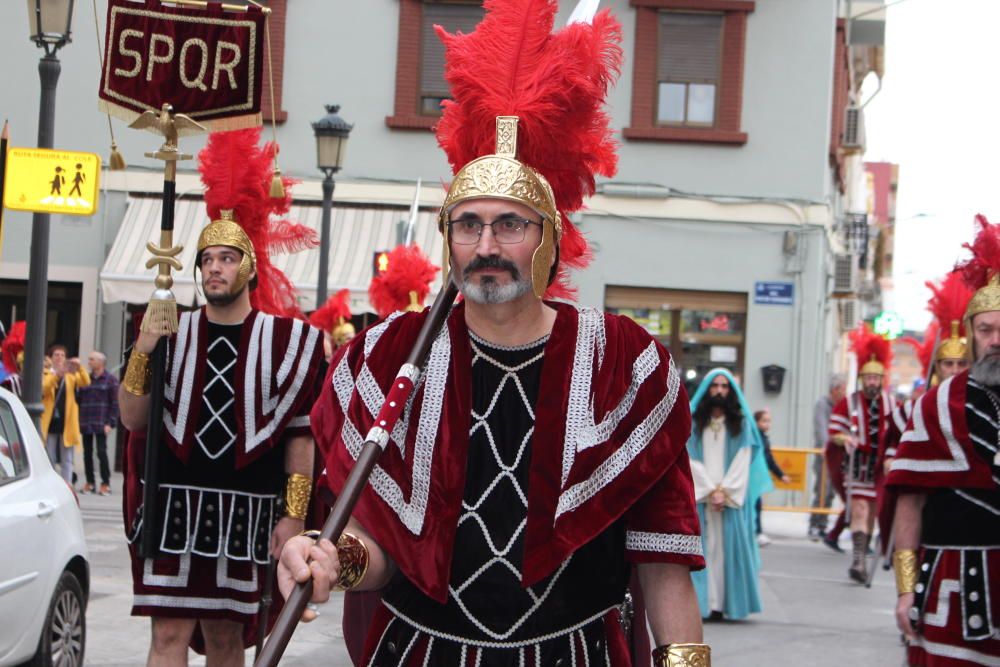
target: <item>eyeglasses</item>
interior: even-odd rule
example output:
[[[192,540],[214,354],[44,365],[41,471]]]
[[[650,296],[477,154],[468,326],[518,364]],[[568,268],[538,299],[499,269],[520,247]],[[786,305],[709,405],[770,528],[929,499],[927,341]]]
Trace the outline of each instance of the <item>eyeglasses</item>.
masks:
[[[473,245],[479,242],[484,226],[489,226],[497,243],[502,244],[515,244],[524,240],[527,227],[531,225],[541,226],[541,223],[517,217],[505,217],[489,223],[474,218],[449,221],[449,236],[454,243],[461,245]]]

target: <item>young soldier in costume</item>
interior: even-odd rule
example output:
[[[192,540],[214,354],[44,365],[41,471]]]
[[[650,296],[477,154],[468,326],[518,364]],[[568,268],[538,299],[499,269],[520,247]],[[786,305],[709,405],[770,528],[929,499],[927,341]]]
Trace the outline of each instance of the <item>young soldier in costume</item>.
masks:
[[[464,296],[433,345],[419,389],[387,443],[339,546],[296,537],[286,545],[278,572],[283,591],[313,576],[315,602],[327,599],[331,584],[357,590],[381,589],[384,600],[369,634],[364,665],[629,665],[619,614],[631,566],[637,568],[655,641],[655,665],[709,664],[689,570],[704,566],[685,446],[691,423],[680,376],[668,352],[631,320],[541,298],[549,287],[562,285],[561,269],[583,261],[586,243],[566,218],[594,188],[593,172],[613,173],[615,159],[607,117],[599,110],[621,58],[618,23],[606,12],[550,35],[557,2],[486,0],[486,16],[471,35],[443,35],[453,96],[437,129],[456,172],[440,216],[451,271]],[[339,492],[384,395],[406,358],[426,314],[394,314],[338,354],[312,418],[334,492]]]
[[[850,504],[850,528],[852,535],[852,562],[847,574],[860,584],[867,581],[866,557],[876,518],[877,489],[883,473],[878,467],[879,453],[886,447],[886,437],[895,403],[883,387],[891,356],[891,350],[887,340],[863,326],[851,333],[852,347],[858,359],[858,377],[860,388],[852,394],[847,396],[834,408],[831,418],[826,456],[832,478],[834,469],[839,468],[844,472],[845,502]]]
[[[687,443],[704,543],[707,568],[692,574],[702,618],[739,620],[762,610],[759,590],[760,556],[755,533],[756,502],[762,494],[773,489],[764,458],[761,438],[749,408],[732,374],[719,367],[708,372],[691,401],[693,432]]]
[[[973,367],[943,381],[919,400],[891,465],[886,485],[898,495],[895,516],[895,551],[893,558],[899,595],[895,620],[909,641],[908,664],[914,667],[1000,665],[1000,600],[996,582],[1000,580],[1000,455],[997,448],[1000,434],[1000,230],[979,215],[980,232],[971,248],[974,257],[961,268],[969,287],[977,290],[966,308],[964,324],[972,339],[967,351]]]
[[[349,303],[349,290],[344,288],[329,297],[325,303],[311,314],[309,318],[310,324],[323,332],[323,342],[325,359],[329,361],[335,351],[355,337],[356,331],[351,321],[351,315]]]
[[[0,347],[0,353],[4,367],[8,375],[0,384],[3,388],[7,389],[19,397],[21,396],[21,371],[23,364],[23,355],[25,331],[26,325],[25,321],[19,321],[12,324]]]
[[[196,263],[207,304],[203,309],[181,314],[178,333],[169,339],[162,423],[164,445],[159,453],[158,525],[144,525],[141,484],[151,376],[150,357],[164,327],[157,321],[137,338],[120,394],[121,419],[132,434],[128,452],[125,510],[131,549],[134,598],[133,615],[153,617],[149,665],[186,665],[189,644],[207,655],[208,665],[242,665],[244,650],[254,639],[258,606],[270,556],[279,554],[285,540],[301,532],[312,488],[314,449],[308,413],[315,399],[322,356],[321,333],[301,320],[274,314],[297,314],[289,281],[271,266],[268,247],[280,232],[281,247],[288,248],[296,226],[270,221],[270,213],[285,213],[291,201],[269,199],[271,149],[258,147],[259,129],[212,134],[200,156],[207,211],[212,221],[199,236]],[[162,557],[146,560],[137,554],[139,532],[152,529]]]

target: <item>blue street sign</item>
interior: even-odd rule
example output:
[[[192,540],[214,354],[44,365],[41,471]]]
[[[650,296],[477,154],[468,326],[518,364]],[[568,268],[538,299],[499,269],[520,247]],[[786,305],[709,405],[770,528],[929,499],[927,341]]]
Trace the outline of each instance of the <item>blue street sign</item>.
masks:
[[[794,301],[794,287],[793,283],[787,282],[755,282],[754,304],[777,305],[793,305]]]

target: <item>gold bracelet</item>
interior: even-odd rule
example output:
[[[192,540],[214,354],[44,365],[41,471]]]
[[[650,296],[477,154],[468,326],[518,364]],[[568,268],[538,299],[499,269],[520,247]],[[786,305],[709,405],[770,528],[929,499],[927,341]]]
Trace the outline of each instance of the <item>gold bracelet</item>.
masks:
[[[310,477],[297,473],[291,473],[286,483],[285,498],[285,515],[294,519],[305,520],[308,511],[313,482]]]
[[[914,592],[918,578],[917,551],[912,549],[895,550],[892,557],[892,562],[896,580],[897,594],[901,595]]]
[[[676,643],[658,647],[652,651],[652,659],[654,667],[711,667],[710,647],[706,644],[690,643]]]
[[[369,564],[369,552],[363,541],[357,536],[351,533],[344,532],[338,540],[336,545],[338,558],[341,567],[338,581],[331,589],[337,591],[347,591],[353,589],[363,581],[367,572]]]
[[[137,350],[133,350],[130,356],[125,376],[122,385],[126,391],[133,395],[140,396],[146,395],[150,392],[152,377],[152,369],[150,363],[150,356]]]

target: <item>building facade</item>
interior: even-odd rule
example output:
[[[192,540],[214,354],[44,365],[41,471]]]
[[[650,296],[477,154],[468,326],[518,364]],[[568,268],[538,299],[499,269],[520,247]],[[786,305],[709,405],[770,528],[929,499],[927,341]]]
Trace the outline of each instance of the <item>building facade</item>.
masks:
[[[844,223],[853,171],[861,168],[844,143],[845,112],[861,84],[848,40],[847,4],[833,0],[604,0],[621,21],[625,63],[608,105],[621,144],[619,174],[603,183],[577,220],[595,250],[591,267],[575,276],[580,303],[633,316],[673,351],[688,382],[696,383],[710,367],[727,366],[741,378],[752,407],[770,407],[775,417],[772,439],[777,444],[809,444],[811,408],[829,373],[842,359],[843,308],[833,296],[835,257],[845,251]],[[478,2],[418,0],[270,0],[276,90],[273,110],[265,94],[266,115],[276,121],[282,172],[298,179],[292,218],[319,228],[320,174],[315,165],[315,140],[309,123],[324,115],[324,104],[338,103],[341,116],[353,124],[345,165],[336,180],[328,289],[351,288],[355,313],[366,312],[372,252],[393,247],[421,180],[415,239],[431,257],[441,257],[434,216],[451,172],[431,132],[441,99],[447,97],[433,23],[471,31],[482,12]],[[130,168],[103,174],[100,210],[90,218],[53,217],[49,276],[52,301],[47,341],[61,340],[83,353],[96,346],[117,360],[129,336],[128,304],[140,304],[152,289],[152,272],[144,269],[146,241],[158,238],[160,167],[142,154],[158,147],[157,138],[113,121],[116,140]],[[90,8],[80,4],[74,18],[73,42],[58,52],[63,67],[57,95],[55,144],[60,148],[108,154],[107,119],[97,111],[99,54]],[[3,112],[11,121],[13,146],[33,146],[37,125],[37,48],[28,40],[25,5],[5,2],[0,9],[0,46],[7,92]],[[0,321],[21,320],[30,240],[30,215],[7,212],[0,265]],[[194,161],[180,166],[177,242],[186,246],[176,290],[182,303],[197,303],[190,265],[198,229],[206,223]],[[304,310],[314,306],[318,251],[278,260],[299,288]],[[764,367],[784,369],[780,391],[765,391]],[[197,154],[205,138],[188,136],[180,143],[185,152]],[[561,0],[558,23],[563,23],[576,3]]]

